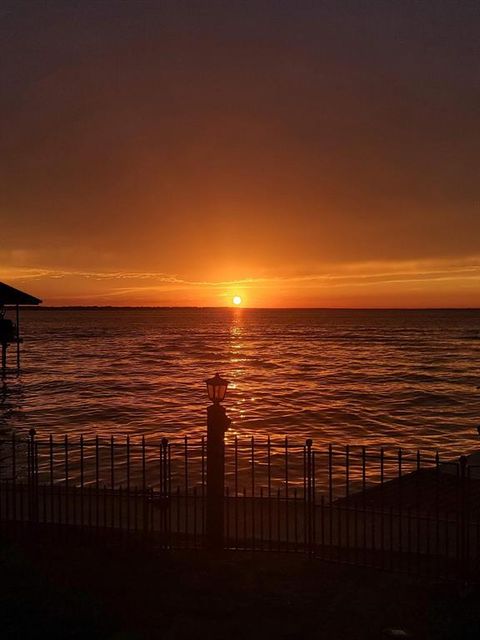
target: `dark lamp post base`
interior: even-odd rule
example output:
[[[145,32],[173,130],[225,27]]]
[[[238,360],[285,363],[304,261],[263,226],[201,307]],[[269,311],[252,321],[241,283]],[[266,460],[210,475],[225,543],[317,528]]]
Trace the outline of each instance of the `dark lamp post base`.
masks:
[[[208,549],[219,550],[224,547],[224,491],[225,457],[224,435],[231,422],[227,416],[224,407],[218,404],[213,404],[207,408],[207,494],[206,517],[206,542]]]

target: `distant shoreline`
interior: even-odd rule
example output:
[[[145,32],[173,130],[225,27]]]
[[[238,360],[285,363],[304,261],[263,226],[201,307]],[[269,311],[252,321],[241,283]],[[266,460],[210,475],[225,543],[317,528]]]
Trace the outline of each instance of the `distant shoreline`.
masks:
[[[410,311],[480,311],[480,307],[242,307],[220,306],[150,306],[134,305],[130,306],[126,305],[73,305],[69,306],[65,305],[53,306],[43,305],[41,306],[24,306],[22,309],[40,311],[51,311],[49,310],[62,311],[76,310],[83,311],[108,310],[217,310],[230,310],[238,313],[242,311],[333,311],[349,311],[353,312],[368,311],[393,311],[397,312]]]

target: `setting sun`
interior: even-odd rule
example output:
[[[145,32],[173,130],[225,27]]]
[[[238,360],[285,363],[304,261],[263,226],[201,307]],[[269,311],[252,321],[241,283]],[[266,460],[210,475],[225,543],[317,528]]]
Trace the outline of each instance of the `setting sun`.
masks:
[[[241,304],[242,302],[242,298],[240,296],[236,295],[237,296],[234,296],[232,300],[233,304],[237,306]]]

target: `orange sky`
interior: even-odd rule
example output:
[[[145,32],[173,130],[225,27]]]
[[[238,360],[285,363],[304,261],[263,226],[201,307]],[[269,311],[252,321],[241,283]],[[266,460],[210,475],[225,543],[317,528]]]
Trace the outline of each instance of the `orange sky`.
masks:
[[[368,307],[480,306],[480,225],[478,169],[478,15],[472,2],[417,3],[288,3],[278,2],[212,3],[8,3],[2,16],[0,116],[3,124],[0,142],[0,279],[38,295],[47,304],[224,305],[239,293],[247,306]]]

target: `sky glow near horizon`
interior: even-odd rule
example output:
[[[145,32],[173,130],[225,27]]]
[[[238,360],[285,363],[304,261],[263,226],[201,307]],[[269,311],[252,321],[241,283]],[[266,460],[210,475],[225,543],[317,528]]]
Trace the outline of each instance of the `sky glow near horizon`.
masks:
[[[5,2],[0,14],[0,115],[4,124],[0,141],[0,213],[1,219],[0,280],[25,289],[51,305],[158,305],[231,306],[234,294],[240,296],[245,307],[472,307],[480,305],[480,192],[477,163],[480,135],[478,116],[480,7],[474,2],[425,1],[421,3],[337,2],[152,3]]]

